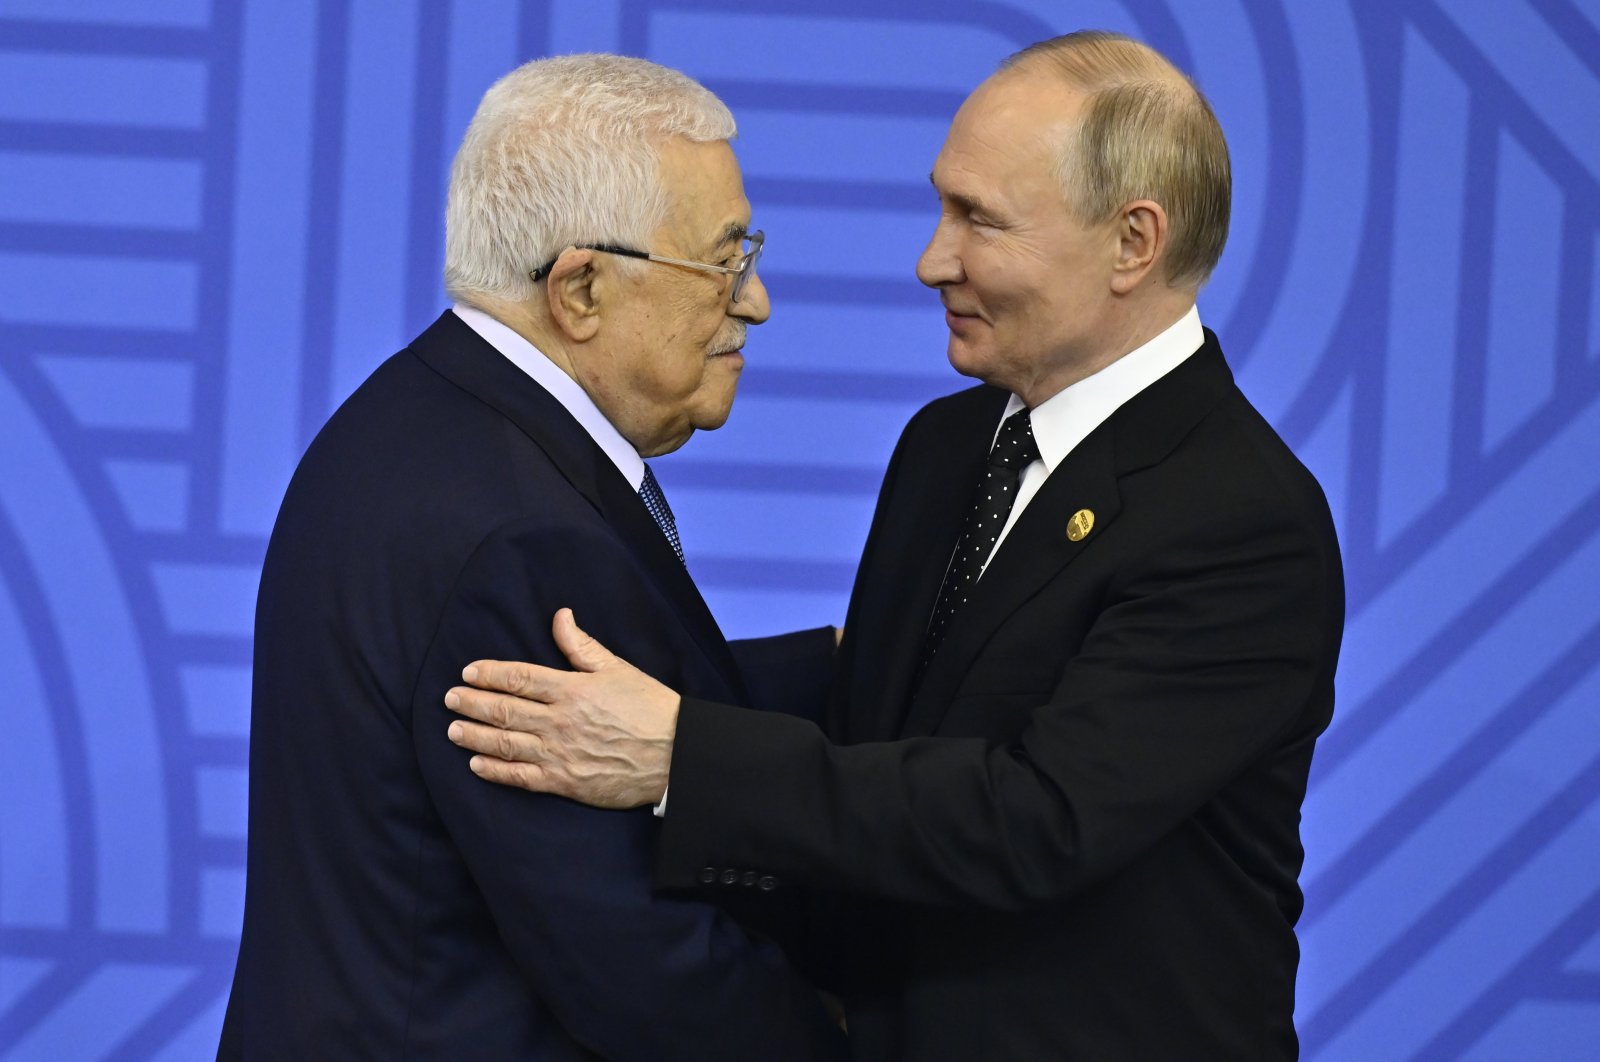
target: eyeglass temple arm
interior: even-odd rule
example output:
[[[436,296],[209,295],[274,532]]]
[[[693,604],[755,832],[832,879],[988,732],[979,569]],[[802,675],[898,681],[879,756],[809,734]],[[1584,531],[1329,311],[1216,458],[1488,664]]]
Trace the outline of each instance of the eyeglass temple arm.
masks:
[[[674,264],[703,270],[735,275],[744,273],[752,256],[760,250],[764,242],[759,231],[748,235],[744,238],[753,243],[752,252],[746,256],[737,268],[670,257],[613,245],[603,244],[576,245],[571,249],[582,249],[593,250],[645,260]],[[529,276],[536,283],[544,278],[553,268],[559,259],[559,255],[540,268],[530,271]]]
[[[614,245],[604,244],[575,245],[567,249],[584,250],[592,250],[642,259],[649,259],[655,257],[647,253]],[[559,253],[556,258],[552,259],[543,266],[531,271],[528,276],[535,282],[540,281],[552,270],[559,259]]]

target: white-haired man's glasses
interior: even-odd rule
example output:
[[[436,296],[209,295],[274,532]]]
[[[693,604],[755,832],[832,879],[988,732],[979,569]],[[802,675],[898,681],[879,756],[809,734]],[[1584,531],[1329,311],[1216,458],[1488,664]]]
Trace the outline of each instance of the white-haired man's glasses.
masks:
[[[734,275],[734,279],[729,293],[730,303],[738,304],[754,274],[764,246],[764,232],[757,230],[743,237],[746,248],[737,263],[732,266],[686,260],[608,244],[586,244],[574,245],[574,249],[592,250],[708,272]],[[530,272],[529,276],[536,283],[544,279],[555,265],[557,259],[552,259],[543,266]]]

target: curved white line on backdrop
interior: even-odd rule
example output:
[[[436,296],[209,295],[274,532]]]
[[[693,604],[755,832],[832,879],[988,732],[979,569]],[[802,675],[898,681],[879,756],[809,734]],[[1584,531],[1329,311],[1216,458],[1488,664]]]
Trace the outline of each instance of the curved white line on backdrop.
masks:
[[[106,930],[158,932],[167,928],[167,820],[163,772],[147,669],[131,611],[111,549],[53,439],[20,393],[0,374],[0,453],[4,453],[7,474],[0,477],[0,503],[21,541],[25,558],[37,575],[53,625],[66,656],[67,675],[52,676],[56,697],[51,710],[69,712],[76,708],[85,743],[90,779],[98,927]]]

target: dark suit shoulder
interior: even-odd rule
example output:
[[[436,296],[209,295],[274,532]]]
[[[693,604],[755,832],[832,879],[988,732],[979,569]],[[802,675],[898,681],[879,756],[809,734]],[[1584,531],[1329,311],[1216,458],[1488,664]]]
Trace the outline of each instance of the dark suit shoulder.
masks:
[[[1332,541],[1332,519],[1324,491],[1312,473],[1242,393],[1233,388],[1196,426],[1190,444],[1174,453],[1176,474],[1201,474],[1203,465],[1212,468],[1211,490],[1246,515],[1276,511],[1305,523],[1318,537]]]
[[[389,358],[341,404],[317,435],[302,461],[300,473],[345,480],[376,474],[434,477],[466,475],[473,482],[506,476],[507,467],[493,455],[503,455],[509,442],[502,414],[433,371],[408,349]],[[395,502],[412,503],[427,498],[421,491],[397,492]]]
[[[1248,521],[1278,513],[1317,525],[1317,534],[1331,536],[1331,517],[1320,485],[1235,383],[1216,336],[1208,331],[1201,349],[1117,409],[1105,427],[1113,433],[1117,471],[1136,492],[1140,483],[1161,483],[1162,518],[1183,527],[1196,517],[1210,523],[1235,517]]]
[[[1135,595],[1181,581],[1193,574],[1208,579],[1226,571],[1271,570],[1280,590],[1280,603],[1321,618],[1330,674],[1344,608],[1343,572],[1336,532],[1326,498],[1316,479],[1240,391],[1230,386],[1159,463],[1128,473],[1118,482],[1123,504],[1116,528],[1127,562],[1118,567],[1112,593]]]
[[[591,530],[588,540],[606,538],[604,518],[569,483],[543,450],[496,411],[403,351],[387,360],[341,405],[312,442],[290,481],[267,549],[259,598],[257,650],[302,646],[310,638],[339,639],[352,645],[401,649],[406,662],[375,670],[384,683],[383,699],[398,713],[406,700],[410,677],[447,598],[468,562],[493,538],[539,539],[538,529]]]
[[[433,564],[469,549],[492,529],[510,522],[548,517],[564,521],[600,518],[542,446],[492,406],[434,371],[409,349],[392,356],[352,393],[321,429],[301,460],[285,497],[279,521],[300,532],[312,532],[324,548],[361,552],[390,547],[403,554],[422,543]],[[579,439],[599,456],[591,442]],[[570,432],[582,433],[574,421]]]

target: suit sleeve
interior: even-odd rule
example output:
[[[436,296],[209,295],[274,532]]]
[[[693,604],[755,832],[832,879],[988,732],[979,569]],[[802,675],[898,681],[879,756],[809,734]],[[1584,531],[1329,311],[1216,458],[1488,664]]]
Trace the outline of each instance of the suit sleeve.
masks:
[[[1273,748],[1313,737],[1323,724],[1304,709],[1330,687],[1340,597],[1331,537],[1307,519],[1255,511],[1203,532],[1179,526],[1110,595],[1053,691],[1036,705],[1017,740],[1007,743],[936,737],[839,746],[808,723],[685,698],[679,721],[657,880],[664,885],[688,885],[690,866],[748,866],[803,886],[920,904],[1015,911],[1059,902],[1128,864]],[[859,651],[848,627],[844,653]]]
[[[649,877],[660,825],[648,807],[620,812],[591,809],[569,801],[482,782],[467,769],[468,754],[447,741],[450,716],[441,700],[466,663],[479,658],[522,659],[553,666],[565,666],[550,637],[549,621],[557,607],[573,604],[589,629],[634,656],[644,668],[671,680],[679,668],[658,628],[674,619],[622,547],[599,534],[514,528],[492,534],[467,562],[444,609],[413,698],[413,740],[430,795],[491,912],[504,942],[535,993],[578,1041],[609,1059],[829,1059],[843,1056],[843,1037],[825,1015],[815,991],[794,972],[777,946],[750,934],[728,915],[704,901],[653,895]]]
[[[823,627],[770,637],[734,640],[729,645],[750,696],[752,706],[765,711],[775,711],[819,722],[827,701],[836,647],[835,628]]]

